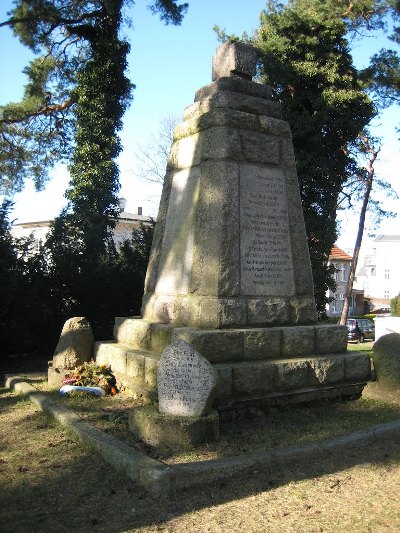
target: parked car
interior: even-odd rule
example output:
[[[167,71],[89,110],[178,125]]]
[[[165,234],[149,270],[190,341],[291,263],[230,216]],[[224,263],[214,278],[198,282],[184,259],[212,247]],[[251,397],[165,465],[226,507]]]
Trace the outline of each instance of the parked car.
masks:
[[[357,318],[351,318],[347,320],[348,336],[348,341],[357,341],[361,343],[367,340],[375,340],[375,326],[373,322],[369,319]]]

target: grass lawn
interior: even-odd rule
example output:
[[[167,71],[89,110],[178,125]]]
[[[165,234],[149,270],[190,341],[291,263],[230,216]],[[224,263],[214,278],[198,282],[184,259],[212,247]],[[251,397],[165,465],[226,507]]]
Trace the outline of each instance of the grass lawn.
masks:
[[[106,532],[110,533],[147,532],[266,532],[274,533],[347,532],[400,532],[400,512],[398,502],[400,483],[400,439],[382,440],[374,446],[350,449],[345,453],[331,455],[320,461],[300,462],[289,469],[278,467],[256,470],[229,482],[206,484],[169,497],[154,500],[132,482],[118,475],[95,453],[74,442],[67,432],[50,420],[27,400],[0,388],[0,531],[5,532]],[[243,434],[235,436],[236,442],[254,443],[261,438],[277,439],[273,445],[295,438],[301,438],[301,428],[312,427],[314,436],[323,436],[334,421],[335,415],[341,416],[337,404],[329,405],[324,422],[322,406],[320,414],[298,408],[273,417],[269,421],[274,428],[268,434],[250,437],[250,428],[243,429]],[[395,415],[399,408],[399,395],[396,391],[384,394],[377,390],[377,384],[371,383],[367,401],[373,424],[385,413]],[[122,415],[101,400],[86,398],[85,405],[101,406],[102,413],[120,424]],[[354,404],[349,411],[353,420],[359,420],[360,408]],[[263,441],[264,448],[272,445],[269,441]],[[336,429],[346,426],[337,422]],[[118,410],[123,408],[120,397]]]

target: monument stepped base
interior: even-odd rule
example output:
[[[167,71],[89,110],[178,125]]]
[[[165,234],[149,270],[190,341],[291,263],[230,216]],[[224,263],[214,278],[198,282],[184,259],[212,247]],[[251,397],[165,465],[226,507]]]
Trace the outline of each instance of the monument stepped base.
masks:
[[[359,397],[370,376],[371,369],[369,356],[362,352],[347,352],[347,327],[331,325],[289,326],[215,330],[206,330],[155,323],[139,318],[119,318],[115,320],[114,335],[115,341],[99,342],[95,344],[95,357],[97,362],[110,364],[120,383],[132,392],[133,396],[153,401],[157,400],[157,366],[161,353],[174,340],[183,340],[190,344],[212,363],[218,374],[218,382],[215,394],[214,406],[221,414],[236,411],[260,409],[288,404],[325,400]]]

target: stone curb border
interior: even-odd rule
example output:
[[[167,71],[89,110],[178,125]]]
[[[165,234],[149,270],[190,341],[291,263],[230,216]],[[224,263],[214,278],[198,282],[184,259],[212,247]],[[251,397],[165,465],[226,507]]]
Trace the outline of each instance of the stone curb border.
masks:
[[[380,438],[394,437],[400,435],[400,420],[372,426],[364,430],[314,443],[287,446],[274,451],[253,453],[227,458],[172,465],[166,465],[149,457],[111,436],[94,427],[66,408],[50,400],[22,378],[15,376],[6,376],[5,388],[12,388],[18,393],[26,396],[42,410],[48,413],[62,425],[67,428],[83,443],[97,451],[112,467],[132,480],[155,497],[167,496],[173,492],[206,482],[220,481],[255,469],[273,466],[286,466],[292,462],[303,459],[321,459],[329,454],[351,446],[371,444]]]

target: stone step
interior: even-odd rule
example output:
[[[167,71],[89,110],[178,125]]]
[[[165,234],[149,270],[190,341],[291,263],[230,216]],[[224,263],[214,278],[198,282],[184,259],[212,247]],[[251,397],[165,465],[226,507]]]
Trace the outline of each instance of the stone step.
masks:
[[[347,350],[347,327],[334,325],[288,326],[261,328],[251,328],[215,330],[208,330],[185,327],[174,327],[170,325],[154,323],[140,318],[133,318],[117,317],[115,321],[114,336],[117,341],[134,349],[143,349],[159,354],[174,340],[183,340],[195,348],[212,363],[236,362],[294,357],[303,357],[308,354],[340,353]]]
[[[116,317],[115,319],[113,335],[117,342],[124,344],[134,349],[147,350],[159,354],[171,343],[173,327],[169,325],[154,323],[139,317]]]
[[[216,407],[224,408],[238,404],[252,402],[258,399],[269,398],[273,401],[281,401],[287,394],[297,396],[303,394],[311,399],[319,397],[320,393],[314,392],[324,388],[332,392],[325,394],[335,397],[334,389],[343,388],[350,391],[354,384],[365,384],[371,377],[371,363],[368,355],[361,351],[323,354],[310,354],[301,357],[281,358],[273,358],[265,360],[235,361],[214,364],[218,377],[215,403]],[[157,368],[160,355],[146,350],[135,350],[126,345],[112,341],[95,343],[95,360],[101,364],[109,364],[120,382],[130,390],[134,397],[142,397],[155,400],[157,396]]]
[[[248,398],[261,397],[267,394],[278,394],[290,391],[306,389],[313,389],[338,384],[365,383],[370,379],[371,371],[370,357],[363,352],[348,352],[341,354],[311,355],[301,358],[273,359],[266,361],[250,361],[246,362],[214,365],[219,375],[218,388],[216,396],[216,405],[222,404],[228,399],[230,403]]]
[[[109,364],[120,385],[126,386],[133,393],[134,397],[145,397],[149,399],[154,399],[156,394],[157,374],[157,370],[159,355],[153,353],[145,350],[135,350],[126,345],[112,341],[95,342],[94,351],[94,356],[96,361],[100,364]]]

